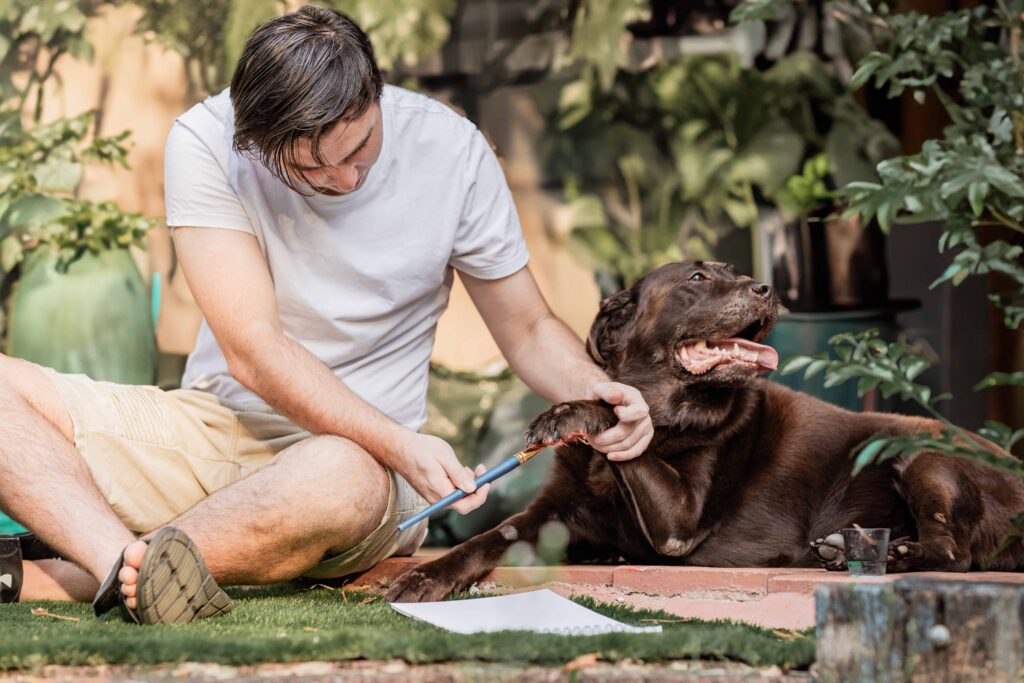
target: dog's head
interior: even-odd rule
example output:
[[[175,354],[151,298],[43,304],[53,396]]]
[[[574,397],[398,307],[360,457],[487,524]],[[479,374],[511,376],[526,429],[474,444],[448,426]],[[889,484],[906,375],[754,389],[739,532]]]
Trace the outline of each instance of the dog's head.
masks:
[[[759,343],[770,331],[776,320],[779,302],[771,287],[737,274],[732,266],[723,263],[686,262],[669,264],[650,273],[629,288],[603,301],[586,343],[590,355],[614,379],[638,387],[651,400],[678,398],[683,391],[691,394],[741,386],[761,372],[775,370],[779,358],[774,349]]]

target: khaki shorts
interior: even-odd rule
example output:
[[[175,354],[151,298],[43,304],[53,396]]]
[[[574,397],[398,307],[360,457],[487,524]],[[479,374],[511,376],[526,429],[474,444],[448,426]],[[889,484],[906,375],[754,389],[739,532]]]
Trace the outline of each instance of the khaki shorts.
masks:
[[[278,453],[312,435],[261,404],[238,404],[195,389],[164,391],[156,387],[123,385],[93,380],[83,375],[65,375],[44,367],[62,397],[74,426],[75,445],[87,464],[98,487],[120,519],[133,531],[143,534],[172,520],[217,490],[225,487],[270,464]],[[389,498],[385,514],[376,529],[355,547],[326,559],[305,574],[312,578],[334,578],[362,571],[393,555],[409,555],[416,551],[427,534],[426,521],[399,533],[396,525],[427,504],[401,476],[389,470]]]

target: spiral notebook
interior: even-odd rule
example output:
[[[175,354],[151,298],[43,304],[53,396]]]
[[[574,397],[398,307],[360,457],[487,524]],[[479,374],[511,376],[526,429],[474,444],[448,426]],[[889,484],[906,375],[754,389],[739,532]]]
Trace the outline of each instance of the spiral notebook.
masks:
[[[606,617],[546,589],[494,597],[437,602],[413,603],[390,603],[392,608],[399,613],[450,631],[463,634],[485,633],[510,630],[565,635],[595,635],[607,633],[657,633],[662,631],[661,626],[631,626]]]

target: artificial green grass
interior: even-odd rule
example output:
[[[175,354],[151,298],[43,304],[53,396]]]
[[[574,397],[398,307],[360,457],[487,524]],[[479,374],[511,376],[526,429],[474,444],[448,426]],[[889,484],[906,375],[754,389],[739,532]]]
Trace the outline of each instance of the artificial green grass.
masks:
[[[611,634],[577,637],[508,632],[496,634],[462,635],[447,632],[395,613],[379,596],[352,591],[280,587],[268,589],[231,591],[237,606],[228,615],[191,624],[139,627],[110,618],[94,619],[89,605],[51,602],[0,605],[0,670],[45,665],[147,664],[201,661],[235,665],[309,660],[402,659],[412,663],[473,660],[559,665],[587,653],[597,653],[604,661],[694,659],[731,660],[758,666],[806,667],[814,660],[814,642],[811,632],[781,634],[748,625],[682,619],[666,613],[598,603],[585,598],[576,601],[614,619],[637,625],[659,623],[664,627],[661,634]],[[75,622],[31,614],[33,608],[42,608],[54,614],[80,618]]]

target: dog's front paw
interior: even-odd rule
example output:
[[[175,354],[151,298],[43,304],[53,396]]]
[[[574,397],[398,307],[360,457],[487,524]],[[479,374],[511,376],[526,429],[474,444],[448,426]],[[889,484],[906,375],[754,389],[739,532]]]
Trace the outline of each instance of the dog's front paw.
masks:
[[[810,544],[817,556],[819,562],[822,567],[829,571],[845,571],[847,568],[845,557],[844,539],[841,533],[834,533],[825,537],[817,539]]]
[[[886,573],[900,573],[913,570],[923,554],[921,550],[921,544],[913,541],[908,537],[901,537],[890,542],[887,549],[887,559]]]
[[[585,441],[588,437],[596,435],[615,425],[617,418],[612,407],[602,401],[587,400],[566,402],[554,406],[532,420],[525,431],[525,439],[528,446],[549,445],[574,441]]]
[[[459,588],[459,583],[451,573],[431,568],[429,563],[408,571],[396,579],[390,586],[386,594],[387,602],[426,602],[442,600]]]

